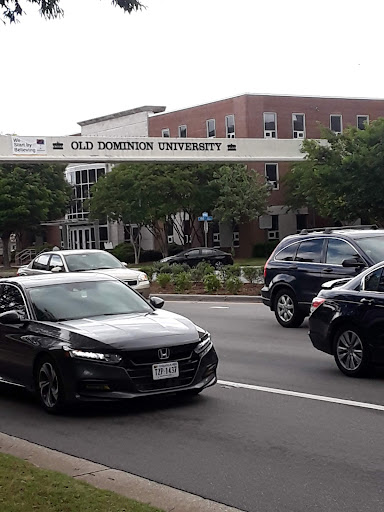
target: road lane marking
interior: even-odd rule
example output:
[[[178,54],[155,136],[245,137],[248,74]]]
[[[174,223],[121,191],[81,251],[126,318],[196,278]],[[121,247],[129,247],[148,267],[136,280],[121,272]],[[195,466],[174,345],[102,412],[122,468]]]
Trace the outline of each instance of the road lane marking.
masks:
[[[333,403],[357,407],[362,408],[384,411],[384,406],[376,404],[355,401],[324,396],[304,393],[287,390],[246,384],[233,382],[230,381],[218,380],[218,384],[229,387],[236,388],[240,388],[271,393],[276,394],[285,395]]]
[[[210,306],[210,309],[229,309],[229,306]]]

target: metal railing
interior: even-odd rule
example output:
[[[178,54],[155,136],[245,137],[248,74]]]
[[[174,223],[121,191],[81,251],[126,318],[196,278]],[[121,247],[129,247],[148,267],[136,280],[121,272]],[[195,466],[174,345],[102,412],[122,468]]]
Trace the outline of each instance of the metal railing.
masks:
[[[36,255],[36,250],[34,249],[29,248],[16,253],[15,256],[15,265],[20,266],[28,264]]]

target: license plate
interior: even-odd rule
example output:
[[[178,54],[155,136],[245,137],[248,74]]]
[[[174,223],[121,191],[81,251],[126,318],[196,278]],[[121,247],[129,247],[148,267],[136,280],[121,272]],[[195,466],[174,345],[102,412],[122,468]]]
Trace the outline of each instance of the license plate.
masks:
[[[153,380],[158,380],[168,378],[173,378],[179,376],[179,371],[178,362],[171,362],[167,363],[161,363],[152,365]]]

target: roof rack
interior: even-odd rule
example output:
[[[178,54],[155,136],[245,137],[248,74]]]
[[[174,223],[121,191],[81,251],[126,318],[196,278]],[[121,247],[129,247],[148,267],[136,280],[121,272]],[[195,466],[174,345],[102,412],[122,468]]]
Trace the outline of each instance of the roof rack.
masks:
[[[359,229],[371,229],[375,230],[379,228],[378,227],[375,223],[371,225],[360,225],[344,226],[340,226],[326,227],[320,228],[302,229],[299,234],[307,234],[315,232],[319,232],[330,233],[333,231],[338,230]]]

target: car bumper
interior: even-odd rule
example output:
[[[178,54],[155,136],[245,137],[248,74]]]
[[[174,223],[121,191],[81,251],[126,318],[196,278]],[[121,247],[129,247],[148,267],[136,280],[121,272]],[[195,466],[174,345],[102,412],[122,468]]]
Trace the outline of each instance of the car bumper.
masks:
[[[149,372],[145,379],[145,385],[137,385],[137,377],[133,377],[129,369],[125,367],[73,359],[69,360],[64,371],[63,379],[66,387],[66,397],[68,402],[85,401],[114,401],[149,396],[171,394],[189,391],[198,391],[213,385],[217,382],[218,357],[213,347],[203,358],[196,356],[194,372],[186,383],[182,378],[166,379],[162,381],[152,381]],[[182,373],[181,362],[179,360],[180,373]],[[149,364],[147,370],[151,372],[151,364]]]
[[[270,292],[269,288],[266,286],[264,286],[261,290],[260,294],[261,292],[262,301],[264,304],[272,309],[271,305]]]

